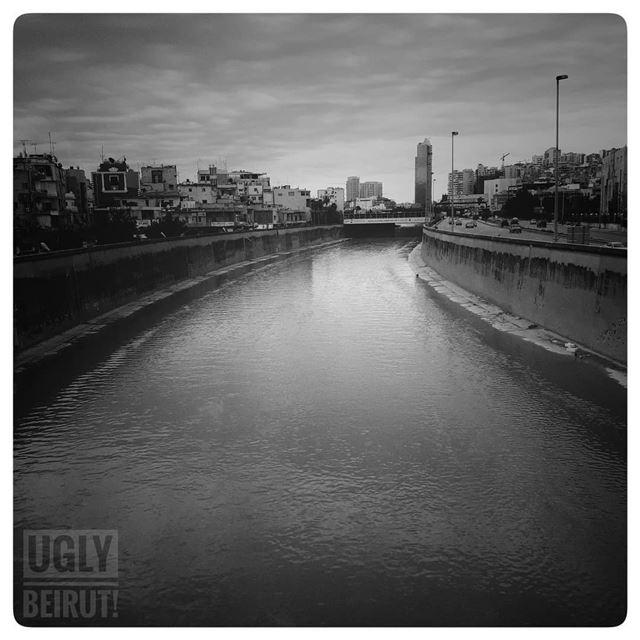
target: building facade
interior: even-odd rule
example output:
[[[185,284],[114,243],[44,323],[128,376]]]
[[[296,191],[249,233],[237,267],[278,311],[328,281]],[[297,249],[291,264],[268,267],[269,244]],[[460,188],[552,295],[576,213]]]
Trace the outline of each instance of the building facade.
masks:
[[[344,211],[345,197],[345,190],[341,187],[328,187],[325,189],[321,189],[317,190],[317,196],[319,199],[323,199],[327,198],[329,204],[336,204],[336,211],[342,212]]]
[[[433,184],[432,179],[432,146],[429,139],[425,138],[423,142],[417,144],[417,153],[415,159],[415,170],[414,175],[415,189],[414,194],[415,203],[419,205],[427,211],[431,211],[433,199],[432,188]]]
[[[285,185],[280,187],[274,187],[270,193],[273,200],[272,202],[265,202],[266,205],[271,204],[281,208],[293,211],[302,211],[310,213],[310,199],[311,195],[308,189],[293,188],[289,185]]]
[[[139,176],[138,172],[130,169],[126,162],[126,157],[119,160],[108,158],[101,163],[97,171],[91,173],[94,189],[95,209],[114,207],[126,207],[128,200],[137,198],[140,186]]]
[[[474,193],[475,175],[474,169],[464,169],[461,171],[456,171],[448,173],[448,193],[451,194],[452,190],[452,175],[453,177],[453,195],[470,195]]]
[[[362,198],[370,198],[368,197],[381,198],[383,195],[383,187],[382,182],[376,181],[365,181],[360,184],[360,190],[359,197]]]
[[[493,211],[502,207],[502,202],[500,198],[495,198],[493,197],[499,194],[508,194],[509,188],[515,186],[518,182],[518,178],[496,178],[498,179],[486,180],[484,183],[484,199],[490,206]]]
[[[627,212],[627,146],[611,149],[602,153],[601,192],[600,207],[600,213],[604,215],[614,215],[621,216],[626,218]]]
[[[347,178],[346,187],[346,198],[347,202],[352,202],[356,200],[359,196],[360,192],[360,180],[358,176],[351,176]]]
[[[158,192],[163,192],[167,191],[174,192],[177,190],[177,169],[176,165],[147,165],[140,168],[140,183],[141,189],[147,192],[151,191]]]
[[[65,196],[68,191],[66,183],[64,169],[53,154],[28,154],[24,153],[15,158],[13,162],[14,184],[14,224],[18,227],[34,223],[38,226],[47,228],[59,226],[64,216],[65,204]]]

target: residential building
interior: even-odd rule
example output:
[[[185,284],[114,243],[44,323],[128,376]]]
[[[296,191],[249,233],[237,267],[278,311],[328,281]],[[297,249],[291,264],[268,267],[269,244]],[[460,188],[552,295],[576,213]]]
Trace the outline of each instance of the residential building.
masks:
[[[75,197],[75,204],[78,216],[80,220],[88,221],[89,209],[89,199],[88,195],[89,187],[87,178],[83,169],[72,166],[65,170],[66,188],[67,192],[72,192]]]
[[[131,170],[126,162],[126,157],[119,160],[108,158],[101,162],[97,171],[91,173],[94,187],[95,209],[127,207],[127,200],[137,198],[140,186],[138,171]]]
[[[588,164],[601,164],[602,162],[602,156],[598,153],[591,153],[593,154],[588,154],[585,158],[585,162]]]
[[[329,205],[334,204],[336,205],[336,210],[340,212],[344,212],[345,194],[344,188],[340,187],[328,187],[325,189],[321,189],[317,190],[317,197],[324,200],[327,197]]]
[[[623,147],[602,151],[601,197],[600,204],[600,213],[603,215],[617,215],[626,217],[627,213],[627,145]]]
[[[264,204],[273,204],[279,207],[293,211],[304,211],[310,213],[310,199],[311,195],[308,189],[293,188],[289,185],[285,185],[278,187],[274,187],[270,193],[273,200],[272,202],[264,202]]]
[[[181,208],[193,208],[200,205],[205,204],[215,203],[217,199],[217,189],[213,181],[206,181],[195,183],[187,180],[178,184],[177,188],[179,196]]]
[[[356,198],[356,210],[359,206],[361,211],[371,211],[375,207],[377,202],[378,202],[378,198],[372,197],[367,198]]]
[[[374,181],[368,181],[360,183],[359,198],[368,198],[372,197],[377,198],[381,198],[383,194],[383,187],[382,182]]]
[[[479,194],[484,193],[484,181],[499,178],[501,174],[500,170],[496,167],[487,167],[482,164],[478,164],[475,173],[474,193]],[[449,185],[449,193],[450,191],[450,183]]]
[[[583,153],[568,152],[560,155],[559,163],[565,165],[582,165],[585,160],[585,154]]]
[[[351,176],[347,178],[346,187],[346,198],[347,202],[353,202],[359,197],[360,193],[360,181],[358,176]]]
[[[13,160],[14,188],[14,225],[18,227],[33,223],[41,227],[58,227],[65,208],[65,195],[68,191],[66,184],[64,171],[56,156],[49,154],[21,154]]]
[[[432,188],[433,184],[432,177],[433,173],[432,168],[432,146],[429,139],[425,138],[423,142],[417,144],[417,153],[415,159],[415,172],[414,176],[415,182],[415,203],[419,205],[426,211],[431,211],[433,199]]]
[[[457,170],[453,172],[453,191],[454,195],[468,195],[473,194],[474,189],[475,175],[474,171],[471,169],[465,169],[461,171]],[[452,175],[451,171],[448,175],[448,189],[447,193],[451,195]]]
[[[501,208],[502,204],[502,199],[494,199],[494,196],[498,194],[508,194],[509,188],[517,185],[519,179],[515,178],[496,178],[498,179],[486,180],[484,183],[484,198],[489,204],[491,209],[494,210]],[[500,202],[499,207],[496,203]]]
[[[555,147],[550,147],[544,152],[543,157],[543,164],[546,166],[554,167]],[[559,148],[558,153],[558,161],[561,155],[561,151]]]
[[[211,164],[213,165],[209,165],[207,169],[197,169],[197,183],[209,183],[215,186],[217,183],[218,177],[218,173],[216,165]]]
[[[504,167],[504,178],[516,178],[521,179],[525,176],[526,168],[523,163],[517,163],[512,165],[508,165]]]
[[[177,192],[177,169],[176,165],[147,165],[140,168],[140,183],[141,191],[146,192],[154,191],[155,192]]]

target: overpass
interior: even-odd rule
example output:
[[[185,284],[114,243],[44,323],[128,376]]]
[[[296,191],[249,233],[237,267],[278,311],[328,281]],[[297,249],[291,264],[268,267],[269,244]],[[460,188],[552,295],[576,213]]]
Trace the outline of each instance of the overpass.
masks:
[[[343,221],[345,226],[368,225],[386,225],[409,226],[422,226],[425,222],[425,215],[416,215],[417,211],[395,211],[391,212],[387,211],[382,212],[370,211],[354,213],[344,213]]]

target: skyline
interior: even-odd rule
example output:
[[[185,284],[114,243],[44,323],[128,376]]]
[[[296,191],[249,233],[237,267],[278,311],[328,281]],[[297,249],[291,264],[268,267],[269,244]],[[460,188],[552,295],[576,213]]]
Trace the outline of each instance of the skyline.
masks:
[[[26,15],[17,20],[14,33],[14,151],[21,151],[20,138],[37,140],[40,151],[48,149],[47,132],[51,131],[57,154],[65,166],[79,165],[90,173],[99,163],[102,144],[106,156],[125,156],[133,168],[154,162],[177,165],[181,180],[194,178],[197,169],[224,157],[229,168],[268,172],[274,185],[289,184],[315,190],[331,186],[345,186],[347,175],[383,182],[385,195],[399,202],[413,201],[416,144],[425,138],[432,140],[436,199],[445,191],[451,161],[450,132],[457,129],[455,169],[500,165],[500,155],[510,152],[508,164],[539,154],[555,144],[555,74],[567,73],[560,92],[560,149],[588,153],[626,145],[626,25],[615,15],[478,15],[462,14],[364,15],[344,14],[104,15]]]

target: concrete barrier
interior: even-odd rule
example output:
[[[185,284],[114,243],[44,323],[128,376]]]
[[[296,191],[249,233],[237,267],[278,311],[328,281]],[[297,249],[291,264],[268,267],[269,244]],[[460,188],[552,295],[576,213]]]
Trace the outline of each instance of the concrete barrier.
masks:
[[[620,362],[627,363],[627,264],[626,251],[608,248],[484,236],[424,228],[421,249],[421,259],[443,277],[512,313],[571,339],[596,352]]]
[[[201,275],[220,267],[317,244],[341,237],[342,227],[337,225],[328,227],[311,227],[168,239],[99,247],[20,257],[14,260],[14,342],[17,352],[89,319],[135,300],[143,294],[185,279]]]

